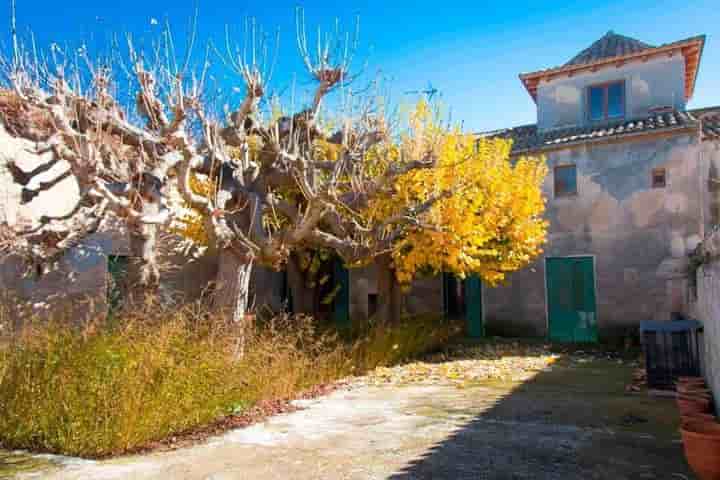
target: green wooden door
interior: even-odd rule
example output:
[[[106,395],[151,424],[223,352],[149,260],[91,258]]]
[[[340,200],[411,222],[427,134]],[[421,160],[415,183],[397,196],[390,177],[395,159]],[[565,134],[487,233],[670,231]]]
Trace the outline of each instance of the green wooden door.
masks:
[[[467,329],[468,336],[472,338],[481,338],[484,334],[484,326],[482,320],[482,285],[480,277],[476,275],[469,275],[464,281],[465,312]]]
[[[547,295],[548,307],[549,337],[552,341],[566,342],[597,342],[597,327],[594,268],[592,257],[565,257],[563,258],[546,258]]]
[[[448,319],[464,319],[466,326],[467,335],[472,338],[478,338],[484,336],[484,328],[482,318],[482,285],[480,277],[475,275],[471,275],[462,280],[450,273],[442,273],[443,304],[445,317]]]
[[[334,259],[333,281],[338,285],[338,290],[333,301],[333,317],[338,328],[346,328],[350,327],[350,285],[349,272],[340,259]]]

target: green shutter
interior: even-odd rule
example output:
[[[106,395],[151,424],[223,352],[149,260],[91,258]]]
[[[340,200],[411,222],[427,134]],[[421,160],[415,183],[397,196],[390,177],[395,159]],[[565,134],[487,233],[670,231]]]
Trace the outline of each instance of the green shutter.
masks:
[[[480,277],[476,275],[467,276],[465,280],[460,280],[454,274],[448,273],[442,273],[443,310],[446,318],[453,319],[464,318],[466,325],[466,331],[468,336],[472,338],[479,338],[484,336],[484,328],[482,316],[483,309],[482,302],[482,283]],[[462,288],[462,293],[457,289]]]
[[[333,300],[333,316],[337,327],[341,329],[350,328],[350,290],[349,271],[343,264],[341,260],[336,258],[334,261],[334,270],[333,274],[335,283],[339,285],[339,289]]]
[[[468,336],[472,338],[479,338],[484,336],[484,326],[482,320],[482,283],[480,277],[476,275],[471,275],[466,278],[464,282],[465,304],[467,331]]]

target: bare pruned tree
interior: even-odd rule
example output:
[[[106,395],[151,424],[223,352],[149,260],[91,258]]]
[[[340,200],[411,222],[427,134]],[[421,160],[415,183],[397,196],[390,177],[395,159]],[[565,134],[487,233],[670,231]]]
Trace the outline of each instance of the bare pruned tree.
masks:
[[[243,47],[232,46],[228,33],[224,54],[211,47],[199,72],[189,70],[190,54],[177,63],[169,27],[149,56],[135,50],[129,37],[127,59],[93,63],[85,52],[75,56],[83,61],[69,62],[53,54],[46,61],[18,44],[11,58],[4,60],[8,89],[0,98],[0,122],[9,135],[25,140],[38,165],[27,172],[10,159],[9,166],[17,183],[24,186],[23,201],[30,201],[41,192],[49,192],[61,178],[72,177],[78,185],[79,199],[73,211],[59,218],[43,217],[32,228],[4,227],[4,250],[22,253],[32,262],[46,263],[95,230],[109,214],[122,219],[131,234],[131,242],[140,260],[137,284],[142,292],[157,284],[157,229],[172,217],[167,200],[176,193],[198,216],[205,232],[210,254],[218,256],[216,303],[239,325],[244,321],[253,264],[281,268],[293,250],[322,247],[336,252],[348,265],[379,260],[391,276],[386,278],[393,299],[398,299],[388,253],[407,228],[424,228],[422,217],[443,194],[421,203],[411,201],[398,213],[380,222],[367,222],[361,213],[373,197],[392,195],[396,178],[412,170],[432,167],[436,161],[430,151],[419,150],[410,158],[395,159],[380,171],[367,153],[380,144],[393,144],[383,109],[351,90],[351,64],[358,45],[359,21],[350,32],[342,32],[338,22],[330,33],[318,29],[315,49],[310,48],[302,10],[298,10],[296,37],[300,54],[316,88],[306,108],[288,115],[263,116],[260,108],[276,63],[272,45],[253,22],[248,22]],[[234,109],[214,111],[207,94],[208,58],[212,50],[244,82],[244,96]],[[132,79],[133,110],[122,108],[113,80],[114,67]],[[329,129],[320,120],[322,106],[329,93],[340,91],[337,128]],[[68,165],[60,176],[30,189],[30,180],[60,162]],[[211,187],[202,193],[193,186],[200,179]],[[80,71],[88,73],[89,84],[82,82]],[[195,40],[194,29],[188,43],[190,52]]]
[[[387,194],[393,190],[395,179],[413,169],[432,167],[436,159],[420,151],[420,157],[411,161],[407,159],[386,169],[380,176],[368,161],[367,151],[382,142],[391,142],[384,114],[365,99],[353,95],[349,88],[351,61],[357,47],[358,23],[353,34],[341,32],[339,26],[327,35],[318,29],[316,51],[310,51],[302,10],[297,11],[297,41],[301,57],[315,84],[315,90],[308,107],[294,114],[263,120],[257,108],[267,89],[268,62],[263,59],[267,51],[251,32],[250,48],[227,48],[225,62],[244,80],[245,96],[237,107],[223,118],[215,118],[205,112],[201,103],[193,104],[194,110],[202,125],[202,139],[185,145],[178,184],[185,202],[202,216],[211,248],[219,253],[219,300],[237,322],[241,322],[247,306],[250,276],[254,263],[280,268],[291,252],[302,248],[325,248],[334,251],[349,265],[381,258],[391,275],[388,253],[406,225],[421,226],[421,216],[443,195],[424,204],[408,204],[404,212],[377,224],[368,225],[359,214],[374,196]],[[331,134],[318,124],[322,102],[335,89],[341,90],[340,128]],[[194,175],[212,179],[214,196],[198,195],[191,186]],[[391,278],[389,288],[397,283]]]
[[[144,127],[131,122],[117,97],[111,61],[93,63],[84,47],[70,54],[54,44],[49,55],[41,57],[34,46],[27,50],[17,39],[13,28],[13,52],[11,58],[0,59],[6,84],[0,95],[0,133],[23,147],[23,156],[31,159],[29,170],[10,154],[6,165],[15,183],[22,187],[21,203],[30,203],[41,193],[50,192],[62,181],[71,178],[77,185],[77,200],[68,213],[58,216],[43,215],[33,220],[30,225],[3,225],[2,253],[20,255],[30,264],[50,268],[67,250],[98,230],[104,220],[112,216],[121,219],[129,232],[131,247],[137,258],[134,280],[140,292],[156,286],[159,279],[155,245],[158,227],[169,222],[170,213],[163,199],[162,189],[167,173],[181,158],[172,155],[172,146],[184,133],[181,116],[156,118],[156,88],[153,75],[144,69],[140,60],[135,63],[134,73],[137,86],[137,110],[148,121]],[[56,175],[48,180],[35,181],[41,176]],[[177,99],[181,94],[173,89],[170,95]]]

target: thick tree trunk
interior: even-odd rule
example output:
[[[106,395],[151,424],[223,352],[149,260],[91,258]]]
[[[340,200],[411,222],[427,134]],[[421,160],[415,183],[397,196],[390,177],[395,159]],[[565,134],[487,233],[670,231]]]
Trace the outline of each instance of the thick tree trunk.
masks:
[[[250,281],[253,264],[252,258],[248,255],[241,255],[229,250],[221,250],[219,257],[219,264],[217,282],[217,289],[215,293],[215,304],[223,316],[231,321],[238,329],[238,340],[236,346],[236,355],[241,358],[244,353],[246,331],[248,326],[246,313],[248,306],[250,291]]]
[[[129,233],[129,244],[131,252],[131,258],[128,266],[127,291],[131,304],[139,303],[144,304],[151,301],[156,300],[160,283],[160,271],[158,263],[158,255],[157,240],[160,226],[156,223],[139,223],[128,223]],[[142,216],[148,218],[157,217],[160,213],[162,208],[159,193],[155,195],[145,195],[142,204]],[[149,189],[153,185],[144,185]]]
[[[215,293],[215,304],[234,324],[243,323],[248,305],[250,281],[253,263],[249,257],[244,257],[228,250],[221,250],[219,257],[219,264],[217,280],[217,289]]]
[[[388,325],[400,322],[402,313],[402,292],[396,278],[390,254],[386,254],[376,258],[375,262],[377,270],[378,303],[377,314],[377,318],[380,324]]]
[[[129,243],[131,254],[127,275],[125,288],[128,299],[131,304],[143,304],[152,300],[157,293],[160,279],[156,245],[158,229],[158,225],[144,225],[129,233]]]
[[[287,276],[292,298],[293,313],[298,314],[315,315],[315,290],[308,286],[305,274],[300,267],[298,258],[296,254],[291,254],[287,262]]]

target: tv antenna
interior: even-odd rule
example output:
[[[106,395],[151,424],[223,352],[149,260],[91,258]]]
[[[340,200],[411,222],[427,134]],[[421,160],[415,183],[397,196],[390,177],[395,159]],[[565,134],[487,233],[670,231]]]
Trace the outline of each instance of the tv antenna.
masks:
[[[407,91],[406,90],[405,94],[422,94],[426,96],[428,101],[431,101],[434,96],[440,93],[438,89],[433,86],[431,82],[428,82],[428,86],[426,89]]]

